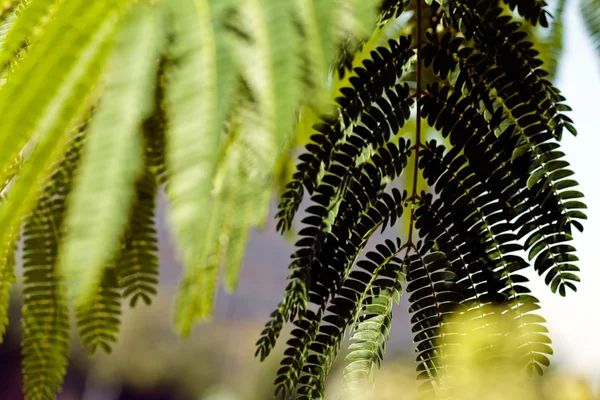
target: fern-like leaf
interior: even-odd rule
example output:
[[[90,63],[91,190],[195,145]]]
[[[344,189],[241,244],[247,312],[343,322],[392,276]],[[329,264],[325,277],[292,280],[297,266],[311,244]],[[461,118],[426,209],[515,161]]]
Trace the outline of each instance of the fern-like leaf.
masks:
[[[530,266],[544,276],[551,289],[564,295],[578,281],[575,250],[570,244],[573,228],[581,231],[584,205],[560,148],[563,130],[576,134],[562,95],[548,79],[539,54],[528,40],[528,29],[521,29],[521,18],[533,25],[547,26],[546,2],[505,0],[506,8],[496,0],[431,0],[411,2],[386,0],[381,7],[377,32],[342,59],[333,89],[340,92],[335,112],[322,116],[280,203],[277,230],[288,230],[306,191],[312,197],[294,253],[284,297],[257,342],[257,355],[264,359],[272,349],[286,321],[294,324],[275,383],[277,393],[304,400],[325,398],[325,381],[347,331],[366,306],[379,310],[360,321],[356,333],[361,343],[351,347],[350,357],[358,359],[347,371],[348,390],[364,394],[353,378],[369,380],[374,367],[381,358],[387,337],[389,293],[376,287],[382,270],[377,269],[399,248],[382,244],[364,260],[355,263],[376,228],[396,222],[404,206],[412,205],[405,259],[400,263],[408,270],[409,300],[416,346],[419,378],[426,381],[425,389],[443,397],[452,395],[458,338],[467,335],[450,317],[467,313],[476,330],[495,323],[497,317],[508,318],[517,329],[502,334],[512,336],[509,352],[525,370],[541,374],[552,353],[543,318],[536,314],[540,304],[527,287],[522,271]],[[422,121],[417,121],[415,145],[399,136],[415,96],[419,116],[442,135],[445,145],[423,140]],[[415,160],[411,195],[386,191],[405,168],[409,156]],[[367,49],[388,29],[400,37],[371,51]],[[406,8],[416,12],[401,29],[394,25],[396,18]],[[417,30],[417,46],[410,46],[406,33]],[[419,188],[425,181],[434,193],[426,193]],[[531,265],[519,253],[527,251]],[[425,244],[416,242],[416,230]],[[521,17],[507,12],[510,7]]]
[[[546,51],[545,63],[545,67],[551,77],[556,77],[558,70],[559,64],[563,50],[564,25],[566,0],[558,0],[555,9],[550,30],[548,37],[543,40],[542,49]]]
[[[518,216],[511,228],[504,225],[504,229],[514,229],[520,238],[527,237],[534,229],[539,233],[526,243],[526,249],[531,249],[530,260],[538,255],[545,244],[553,244],[570,240],[571,225],[581,230],[582,226],[578,220],[587,218],[580,210],[586,207],[581,201],[569,201],[584,196],[574,189],[576,182],[565,178],[573,174],[562,159],[564,153],[556,151],[558,144],[554,142],[547,125],[538,122],[532,123],[536,108],[524,102],[519,93],[515,93],[514,83],[498,69],[492,69],[491,63],[483,56],[468,48],[457,50],[462,40],[456,39],[450,44],[446,35],[440,42],[441,51],[429,59],[431,52],[438,46],[434,40],[426,45],[423,51],[426,65],[432,63],[434,71],[445,79],[458,64],[463,68],[453,78],[455,85],[463,88],[465,96],[434,85],[430,93],[443,96],[441,101],[425,97],[423,112],[429,123],[450,138],[457,151],[465,146],[465,156],[469,162],[478,165],[474,170],[480,182],[504,202],[504,213],[507,222]],[[567,255],[555,257],[546,251],[535,265],[541,275],[552,268],[548,283],[553,290],[564,294],[567,287],[574,289],[571,280],[576,279],[572,273],[572,257]],[[492,114],[489,122],[478,115],[480,100]],[[558,246],[554,251],[564,250],[567,254],[572,249]],[[488,132],[500,129],[499,138]],[[494,162],[482,156],[487,151]],[[466,130],[473,132],[470,136],[463,136]],[[559,224],[551,224],[552,220],[559,220]],[[547,259],[548,267],[541,266]],[[508,154],[506,149],[513,149]]]
[[[392,308],[394,300],[398,303],[402,292],[402,286],[406,287],[406,272],[402,266],[402,261],[397,257],[398,253],[409,248],[400,246],[399,240],[396,245],[392,242],[386,242],[385,246],[379,245],[379,257],[373,257],[368,261],[363,261],[361,267],[370,270],[374,267],[372,280],[364,288],[361,300],[356,305],[360,308],[354,313],[356,322],[351,339],[356,342],[349,346],[350,353],[346,356],[346,360],[350,361],[344,370],[343,385],[343,393],[347,395],[358,391],[364,396],[363,390],[367,390],[366,399],[372,390],[373,376],[375,372],[375,367],[379,368],[385,354],[386,344],[389,339],[392,319]],[[383,262],[380,261],[383,256]]]
[[[367,275],[360,271],[350,271],[356,260],[371,236],[379,228],[384,229],[389,223],[393,224],[401,214],[406,197],[394,190],[392,195],[383,194],[381,199],[369,209],[356,225],[354,229],[349,229],[341,224],[335,226],[336,230],[327,236],[329,240],[323,254],[322,269],[329,265],[327,281],[311,281],[310,301],[319,306],[318,313],[309,312],[296,322],[296,336],[300,341],[288,341],[287,357],[282,361],[276,382],[278,389],[290,394],[299,383],[298,393],[302,395],[302,399],[323,396],[325,379],[337,354],[347,328],[353,324],[354,317],[360,312],[363,300],[359,300],[362,294],[370,291],[377,276],[371,279],[372,274],[389,264],[394,265],[394,257],[400,247],[400,243],[386,242],[386,247],[377,247],[381,254],[371,252],[366,254],[371,262],[358,262],[358,266],[367,271]],[[268,351],[272,341],[277,338],[279,325],[277,312],[273,321],[263,333],[263,337],[258,344],[261,352]],[[356,284],[365,286],[356,296]],[[326,308],[327,300],[332,297],[330,306]],[[353,203],[353,207],[359,207],[359,201]]]
[[[292,18],[293,2],[285,0],[246,0],[243,9],[243,13],[248,23],[249,33],[256,46],[246,48],[244,54],[247,58],[243,62],[243,69],[245,73],[245,78],[256,99],[265,128],[269,132],[278,151],[290,141],[295,116],[293,111],[297,107],[299,95],[298,79],[299,71],[298,58],[294,51],[297,45]],[[271,162],[275,163],[276,158]]]
[[[99,348],[108,354],[112,352],[112,344],[116,342],[119,331],[121,310],[121,295],[119,291],[119,285],[117,272],[113,266],[108,266],[103,270],[104,275],[96,292],[91,296],[89,301],[76,308],[76,317],[79,337],[81,338],[82,344],[88,348],[88,356],[93,357]]]
[[[503,0],[512,10],[516,9],[521,16],[534,25],[538,24],[543,27],[548,27],[548,22],[549,12],[545,8],[547,5],[546,1],[542,0]]]
[[[36,208],[28,218],[23,230],[24,244],[23,252],[24,290],[22,317],[23,339],[22,343],[24,384],[25,399],[38,400],[55,399],[55,392],[60,391],[67,364],[70,345],[70,323],[66,295],[66,287],[58,271],[58,246],[64,231],[65,201],[71,190],[74,172],[79,162],[86,125],[82,125],[70,140],[62,161],[56,164],[40,195]]]
[[[413,315],[411,319],[412,331],[415,335],[414,340],[416,345],[419,379],[426,380],[428,386],[435,380],[446,375],[446,364],[451,358],[452,352],[446,345],[437,341],[441,338],[442,330],[450,315],[460,312],[459,304],[463,298],[459,287],[453,282],[455,276],[444,254],[440,252],[430,251],[432,245],[431,241],[419,249],[417,254],[409,257],[407,266],[409,270],[407,291],[410,295],[409,300],[411,305],[409,310]]]
[[[151,113],[153,104],[151,100],[158,56],[158,46],[160,39],[157,30],[157,18],[153,9],[143,6],[132,9],[119,34],[110,62],[106,87],[103,97],[91,123],[88,142],[72,196],[69,201],[68,233],[61,251],[61,268],[68,281],[77,305],[81,305],[91,298],[103,276],[103,266],[112,260],[118,248],[119,240],[123,233],[132,201],[134,184],[142,166],[141,122]]]
[[[220,197],[226,203],[220,205],[220,213],[224,216],[222,230],[219,236],[220,242],[217,247],[220,261],[223,265],[223,276],[225,288],[232,292],[238,285],[240,270],[250,228],[254,222],[252,218],[253,203],[260,199],[256,194],[244,187],[248,179],[252,182],[251,177],[239,170],[244,161],[243,157],[237,164],[238,171],[233,170],[230,176],[231,181],[226,184]],[[240,145],[239,152],[249,151],[250,150]],[[225,212],[229,209],[230,213]]]
[[[115,13],[119,8],[111,1],[90,5],[82,1],[74,1],[63,4],[62,13],[49,24],[46,35],[36,46],[0,90],[0,103],[1,127],[13,133],[2,137],[0,147],[0,170],[4,169],[16,156],[35,130],[35,146],[10,191],[11,195],[0,211],[0,240],[4,241],[8,233],[19,227],[22,217],[28,214],[35,205],[37,191],[48,171],[49,165],[61,155],[68,126],[87,104],[86,97],[97,81],[105,61],[110,40],[118,22]],[[88,27],[84,30],[78,29],[72,24],[83,24]],[[32,86],[23,87],[23,81]],[[46,51],[52,55],[46,57]]]
[[[55,399],[55,392],[60,391],[68,360],[70,335],[69,315],[64,292],[66,288],[59,278],[56,263],[59,230],[64,209],[64,199],[54,200],[47,199],[41,202],[30,221],[24,227],[24,297],[22,321],[23,337],[22,343],[24,384],[25,398],[33,400]]]
[[[17,239],[16,235],[14,234],[9,236],[9,241],[1,246],[0,248],[2,252],[0,256],[0,344],[2,344],[4,336],[9,320],[8,312],[9,304],[9,298],[13,284],[16,280],[14,269],[15,267],[15,250]],[[2,202],[0,200],[0,207],[2,206]]]
[[[8,64],[16,53],[25,45],[26,41],[32,34],[36,27],[40,25],[43,17],[49,13],[52,8],[59,6],[55,0],[32,0],[25,3],[25,6],[20,8],[19,16],[13,22],[4,40],[0,49],[0,69],[4,69]],[[23,4],[21,1],[5,2],[6,12],[14,11],[17,2]]]
[[[126,231],[115,263],[123,298],[130,298],[130,305],[134,308],[140,299],[147,305],[151,304],[152,298],[157,292],[159,268],[157,231],[155,225],[155,214],[157,190],[156,178],[150,171],[146,170],[136,183],[136,191],[132,206]]]
[[[538,53],[526,39],[527,33],[519,29],[519,23],[506,16],[501,16],[501,9],[488,0],[478,2],[464,1],[457,4],[454,13],[454,29],[461,29],[468,39],[473,38],[477,48],[494,62],[507,76],[511,80],[522,88],[527,88],[526,92],[520,94],[530,97],[533,104],[541,115],[540,122],[547,123],[555,138],[560,141],[564,128],[576,135],[576,131],[572,124],[572,120],[562,113],[566,110],[562,103],[565,99],[555,87],[546,78],[547,72],[541,68],[542,61],[537,57]]]
[[[167,122],[165,94],[166,87],[165,70],[167,62],[166,58],[162,57],[159,63],[156,76],[154,99],[154,107],[152,115],[144,121],[143,127],[145,156],[145,165],[147,170],[155,175],[159,185],[163,184],[168,180],[166,162],[165,156],[166,148]]]
[[[597,54],[600,58],[600,2],[597,0],[582,0],[580,3],[580,10],[584,20],[587,29],[591,37],[591,39],[597,51]]]
[[[159,270],[158,241],[155,218],[156,200],[159,184],[165,183],[166,178],[165,146],[166,120],[164,98],[165,93],[164,70],[166,59],[162,58],[156,72],[156,84],[154,96],[154,109],[152,115],[143,122],[144,170],[135,185],[135,196],[130,210],[128,224],[115,263],[123,298],[130,298],[130,307],[135,307],[140,299],[147,305],[150,305],[153,297],[157,292]]]
[[[326,87],[330,62],[333,56],[333,47],[335,35],[332,29],[336,14],[336,0],[319,1],[311,0],[296,0],[296,11],[300,33],[302,37],[300,52],[302,59],[302,77],[305,87],[304,100],[316,109],[325,105]]]
[[[363,67],[354,69],[358,76],[350,79],[351,87],[341,89],[344,96],[335,99],[339,106],[335,116],[322,116],[322,122],[314,126],[316,132],[311,138],[312,142],[306,146],[307,153],[302,155],[297,170],[283,195],[277,216],[279,220],[278,227],[282,232],[290,228],[292,220],[302,200],[305,186],[311,196],[320,182],[318,176],[321,168],[328,169],[333,160],[334,148],[347,134],[346,129],[351,128],[356,124],[360,117],[372,107],[377,100],[383,96],[385,90],[396,85],[396,78],[402,75],[402,68],[413,54],[413,50],[409,49],[411,39],[402,36],[398,41],[390,41],[388,46],[381,46],[371,53],[369,58],[363,61]]]
[[[0,246],[0,337],[0,344],[2,343],[8,321],[9,296],[12,288],[12,284],[17,280],[14,272],[15,262],[15,249],[17,241],[17,235],[13,233],[8,235],[8,241]],[[22,160],[20,156],[9,167],[7,171],[4,171],[4,181],[0,181],[0,206],[1,208],[5,200],[3,193],[22,165]]]
[[[185,276],[194,276],[202,257],[200,228],[208,223],[204,211],[208,204],[216,166],[220,135],[228,108],[227,101],[231,83],[232,65],[226,49],[220,41],[215,20],[212,16],[212,1],[170,0],[163,3],[168,14],[173,42],[170,56],[171,60],[166,73],[170,89],[167,94],[169,133],[166,152],[169,181],[167,192],[171,202],[170,220],[186,269]],[[192,323],[208,316],[198,312],[197,303],[191,299],[195,293],[194,279],[185,277],[179,295],[189,307],[180,308],[176,316],[177,329],[185,336],[189,333]],[[190,296],[190,301],[184,300]]]

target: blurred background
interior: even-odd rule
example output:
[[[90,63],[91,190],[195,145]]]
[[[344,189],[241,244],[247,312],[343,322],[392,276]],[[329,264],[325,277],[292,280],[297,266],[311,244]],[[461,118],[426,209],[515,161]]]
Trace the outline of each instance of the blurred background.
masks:
[[[270,219],[261,231],[252,231],[246,252],[240,285],[236,293],[229,295],[220,290],[212,322],[198,325],[188,340],[182,340],[173,333],[173,294],[179,281],[181,268],[169,239],[165,222],[166,202],[161,196],[158,214],[162,290],[151,307],[139,306],[133,311],[125,306],[120,339],[111,356],[100,354],[91,360],[76,340],[61,400],[255,400],[272,398],[273,382],[285,341],[281,340],[274,354],[262,364],[254,356],[254,344],[269,314],[281,300],[293,242],[275,233],[274,217],[277,202],[274,198]],[[589,222],[584,233],[576,237],[582,280],[579,292],[564,298],[552,294],[538,277],[530,274],[533,289],[543,305],[541,314],[547,319],[555,353],[549,375],[561,377],[560,387],[547,386],[548,398],[561,398],[585,399],[600,391],[600,317],[596,306],[600,305],[600,294],[594,283],[600,280],[600,257],[597,249],[600,236],[600,161],[597,151],[600,146],[600,66],[580,19],[577,2],[568,2],[563,56],[556,83],[574,110],[571,114],[580,135],[576,138],[564,138],[564,148],[587,198]],[[406,399],[414,389],[414,354],[406,305],[401,304],[394,312],[394,324],[385,364],[376,379],[381,399],[401,392]],[[11,306],[11,321],[5,342],[0,348],[0,400],[22,400],[20,367],[19,328],[20,299],[14,295]],[[334,392],[337,378],[333,372],[331,386]],[[337,372],[343,367],[343,357],[339,357]]]

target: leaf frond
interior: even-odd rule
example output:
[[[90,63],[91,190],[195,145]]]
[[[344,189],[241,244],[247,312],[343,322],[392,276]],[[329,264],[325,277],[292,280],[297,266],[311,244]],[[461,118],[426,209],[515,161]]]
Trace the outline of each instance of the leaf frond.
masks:
[[[509,6],[511,10],[515,10],[525,19],[534,25],[538,24],[543,27],[548,27],[549,25],[548,20],[550,16],[549,12],[544,8],[548,5],[546,1],[542,0],[502,0]]]
[[[5,13],[9,14],[19,10],[17,18],[12,23],[2,43],[0,50],[0,70],[4,70],[7,66],[15,54],[24,47],[36,28],[44,23],[40,20],[59,6],[56,0],[33,0],[25,3],[21,1],[16,1],[6,2],[5,7],[5,11],[1,13],[4,18]]]
[[[71,190],[74,172],[79,164],[80,156],[85,137],[85,124],[70,139],[62,161],[56,164],[39,195],[37,204],[25,223],[23,231],[23,274],[24,294],[21,324],[23,331],[22,349],[25,398],[33,400],[46,399],[55,399],[55,393],[60,391],[67,365],[70,346],[70,322],[65,283],[58,271],[58,246],[64,234],[65,199]]]
[[[580,10],[584,20],[585,25],[591,37],[591,39],[597,51],[597,53],[600,57],[600,4],[598,4],[598,0],[582,0],[580,3]]]
[[[37,191],[41,185],[51,163],[60,158],[69,126],[88,104],[88,95],[99,79],[118,20],[114,4],[110,1],[82,9],[81,1],[74,1],[64,5],[63,13],[49,24],[46,36],[39,42],[6,83],[0,89],[0,112],[3,127],[14,134],[1,136],[0,169],[4,170],[17,156],[25,143],[33,136],[34,145],[14,184],[11,188],[9,199],[0,211],[0,238],[6,238],[6,234],[20,225],[21,218],[29,214],[35,204]],[[89,29],[83,31],[70,27],[75,23],[87,24],[90,19]],[[37,89],[29,90],[22,86],[23,81]],[[50,60],[45,58],[45,50],[53,52]],[[55,38],[60,35],[62,46],[57,47]],[[63,28],[71,33],[64,36]],[[7,98],[12,98],[9,106]],[[78,18],[71,18],[75,13]],[[37,95],[39,89],[43,94]]]
[[[367,399],[373,386],[375,368],[379,368],[384,356],[391,329],[393,301],[399,302],[403,286],[406,287],[407,281],[406,275],[407,271],[397,254],[409,247],[403,246],[398,239],[396,244],[387,240],[384,245],[377,245],[379,253],[366,253],[367,260],[359,261],[358,266],[374,274],[365,287],[360,298],[356,305],[353,332],[350,340],[355,342],[349,346],[349,353],[345,359],[349,362],[344,369],[342,396],[347,396],[354,392],[364,396],[363,390],[367,389]],[[363,289],[358,284],[360,278],[349,287]]]
[[[81,167],[76,178],[76,186],[69,200],[68,234],[62,246],[61,268],[68,281],[77,306],[86,303],[95,292],[102,278],[104,265],[112,260],[118,249],[119,239],[123,234],[127,217],[133,198],[133,186],[140,172],[143,159],[141,133],[141,124],[144,118],[150,115],[153,104],[148,101],[152,96],[160,38],[157,31],[157,18],[154,9],[141,6],[132,10],[118,35],[108,69],[107,82],[103,97],[91,122],[88,139]]]
[[[110,354],[112,351],[112,346],[117,340],[120,326],[121,304],[117,271],[115,270],[114,266],[107,266],[103,272],[104,275],[96,292],[91,296],[89,301],[80,305],[76,308],[76,322],[78,329],[78,334],[81,339],[83,346],[87,347],[89,357],[93,357],[97,353],[98,349],[102,349],[105,353]]]
[[[327,170],[333,161],[332,157],[340,145],[344,143],[343,139],[350,133],[363,113],[367,113],[377,100],[382,97],[386,89],[393,87],[397,82],[397,78],[401,76],[403,66],[414,53],[410,47],[410,38],[401,37],[398,41],[389,41],[388,46],[382,46],[372,52],[369,59],[363,61],[363,67],[355,70],[358,75],[350,80],[352,86],[342,89],[343,96],[336,99],[338,110],[334,116],[323,116],[321,122],[314,127],[315,133],[311,138],[312,143],[306,146],[306,153],[302,155],[297,170],[283,195],[278,216],[278,230],[283,231],[290,228],[292,220],[302,200],[305,186],[311,196],[320,182],[320,170]]]
[[[169,37],[172,41],[166,73],[167,83],[170,87],[166,97],[169,135],[166,150],[166,157],[169,182],[166,192],[171,203],[170,222],[175,234],[177,247],[182,255],[185,268],[192,268],[202,257],[198,227],[208,223],[204,211],[209,203],[209,194],[212,188],[221,134],[228,111],[228,93],[231,84],[233,65],[227,49],[221,41],[216,18],[212,18],[213,6],[209,1],[169,0],[163,3],[168,22]],[[188,334],[194,321],[203,318],[202,314],[179,313],[176,319],[177,329],[184,335]]]
[[[412,328],[416,345],[418,379],[426,380],[425,387],[431,386],[447,375],[446,364],[451,360],[453,348],[446,343],[439,342],[444,331],[450,328],[445,326],[449,317],[455,313],[460,313],[463,298],[459,286],[454,282],[455,276],[444,253],[430,249],[434,244],[430,242],[419,248],[417,253],[408,257],[405,261],[409,270],[407,290],[409,298]]]
[[[135,197],[130,211],[128,224],[114,266],[118,274],[119,286],[125,299],[130,298],[130,307],[135,307],[140,300],[147,305],[151,304],[152,298],[157,292],[159,268],[157,231],[155,225],[156,196],[158,188],[155,176],[146,169],[141,177],[137,180]]]

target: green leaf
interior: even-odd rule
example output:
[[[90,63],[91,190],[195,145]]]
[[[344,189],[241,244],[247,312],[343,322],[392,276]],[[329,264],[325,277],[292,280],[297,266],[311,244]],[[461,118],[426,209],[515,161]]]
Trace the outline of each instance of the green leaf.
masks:
[[[229,203],[231,212],[227,216],[225,222],[226,232],[225,230],[226,244],[223,255],[223,259],[224,266],[223,271],[225,288],[232,293],[237,287],[244,254],[250,229],[253,224],[253,220],[255,209],[253,205],[261,200],[255,188],[243,188],[245,177],[238,172],[236,180],[231,182],[228,189],[230,193],[231,204]],[[241,191],[237,188],[242,187]]]
[[[371,301],[378,303],[377,310],[368,305],[361,312],[365,319],[355,327],[355,331],[351,339],[356,342],[349,346],[350,351],[345,359],[351,362],[344,368],[343,387],[343,392],[347,397],[350,391],[360,382],[372,384],[375,367],[379,367],[384,353],[386,343],[389,338],[389,331],[391,326],[393,298],[392,297],[392,290],[387,289],[383,289],[379,295],[375,295],[371,297]],[[368,385],[363,388],[367,389],[366,398],[369,398],[369,386]]]
[[[76,310],[78,333],[84,346],[88,347],[88,356],[92,358],[100,347],[106,354],[110,354],[112,350],[112,344],[116,342],[119,333],[121,320],[121,302],[117,276],[114,266],[107,266],[104,271],[103,279],[88,303],[79,306]]]
[[[174,43],[171,50],[172,63],[167,70],[167,81],[170,86],[167,95],[168,112],[170,121],[166,155],[169,180],[167,191],[171,206],[170,219],[179,252],[183,257],[186,272],[198,268],[202,260],[202,245],[200,241],[202,230],[208,222],[206,212],[209,202],[209,194],[212,189],[221,133],[227,110],[227,97],[232,67],[226,48],[219,41],[209,2],[205,0],[166,0],[164,4],[170,20]],[[194,295],[195,285],[187,280],[180,289],[180,304],[175,317],[178,331],[184,335],[188,334],[194,321],[206,317],[195,307],[195,303],[185,299]]]
[[[140,298],[147,306],[151,304],[152,298],[157,292],[159,269],[158,246],[157,232],[155,226],[155,215],[157,187],[156,177],[147,169],[136,185],[136,198],[131,210],[127,230],[122,243],[121,249],[115,261],[120,283],[123,298],[131,297],[130,302],[131,307],[135,307]]]
[[[12,234],[10,237],[9,241],[0,246],[0,268],[0,344],[2,344],[4,335],[9,321],[8,316],[9,298],[12,287],[12,284],[17,280],[14,273],[15,261],[15,244],[16,235]]]
[[[10,232],[20,226],[21,217],[28,214],[35,204],[37,191],[51,163],[62,155],[65,133],[76,116],[87,102],[83,101],[97,82],[105,60],[112,36],[117,24],[115,0],[90,4],[82,1],[71,1],[64,5],[62,12],[49,26],[44,37],[35,47],[0,91],[0,130],[11,133],[0,136],[0,170],[5,170],[6,166],[14,161],[22,146],[35,131],[36,143],[29,158],[19,173],[19,178],[11,188],[8,200],[0,210],[0,242],[5,242]],[[86,26],[85,30],[76,29],[73,24]]]
[[[18,18],[16,18],[7,34],[0,51],[0,69],[4,69],[16,53],[25,45],[26,41],[32,34],[37,26],[41,24],[43,17],[53,8],[59,7],[56,0],[29,0],[20,12]]]
[[[55,399],[55,392],[60,390],[66,370],[70,345],[70,323],[66,297],[64,296],[65,288],[55,267],[59,237],[57,229],[61,222],[64,211],[64,200],[42,202],[31,220],[24,227],[24,297],[22,315],[23,340],[22,346],[25,400]]]
[[[593,43],[596,48],[598,57],[600,57],[600,8],[597,0],[582,0],[580,3],[580,10],[584,20],[585,25],[591,37]]]
[[[249,27],[250,34],[256,46],[246,46],[243,55],[243,66],[246,80],[256,96],[259,107],[259,113],[263,121],[265,128],[275,144],[276,151],[270,165],[266,166],[269,170],[273,170],[279,153],[291,139],[299,93],[298,80],[299,71],[296,36],[291,16],[293,3],[288,0],[245,0],[245,17]]]
[[[68,234],[64,242],[61,257],[61,267],[77,305],[83,304],[93,296],[102,278],[104,266],[113,259],[126,225],[134,193],[134,185],[142,165],[141,125],[144,118],[148,117],[152,111],[153,85],[156,72],[160,39],[157,28],[157,18],[152,8],[145,6],[134,7],[119,34],[110,62],[106,88],[98,110],[90,125],[89,135],[80,170],[76,178],[74,191],[70,199],[70,209],[67,221]]]
[[[348,27],[350,32],[353,32],[359,36],[363,36],[368,37],[374,29],[379,4],[381,3],[381,0],[346,0],[342,3],[348,4],[347,6],[351,7],[352,13],[352,17],[355,19],[354,24]]]
[[[558,0],[555,11],[554,11],[549,35],[544,41],[543,45],[539,47],[546,52],[546,57],[544,60],[546,63],[546,69],[549,73],[551,77],[556,77],[558,67],[563,51],[563,46],[564,28],[563,30],[564,11],[566,3],[566,0]],[[543,50],[542,55],[544,55]]]
[[[23,339],[22,346],[25,399],[54,399],[56,391],[60,390],[68,362],[70,343],[70,318],[65,294],[67,289],[59,274],[57,259],[59,243],[64,232],[65,201],[71,190],[73,174],[79,164],[82,145],[85,135],[85,124],[70,131],[66,151],[58,162],[53,165],[52,173],[45,178],[43,190],[39,194],[35,209],[28,217],[23,230],[23,304],[22,317]]]
[[[334,19],[337,4],[335,0],[296,0],[296,5],[298,12],[299,22],[302,26],[304,33],[301,50],[308,68],[304,73],[303,80],[309,80],[312,86],[305,95],[305,101],[319,108],[325,104],[327,93],[326,89],[330,63],[333,57],[334,43]]]

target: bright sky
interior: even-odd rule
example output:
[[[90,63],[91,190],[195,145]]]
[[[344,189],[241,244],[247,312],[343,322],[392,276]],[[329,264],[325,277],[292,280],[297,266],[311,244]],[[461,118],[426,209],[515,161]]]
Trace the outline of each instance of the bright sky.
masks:
[[[542,279],[532,276],[534,292],[542,303],[542,314],[547,318],[551,336],[554,342],[555,360],[564,366],[586,375],[594,382],[600,382],[600,274],[600,167],[600,67],[599,58],[595,53],[579,14],[578,3],[570,1],[565,24],[565,49],[558,77],[557,85],[574,111],[570,114],[578,131],[576,139],[567,133],[563,140],[564,150],[586,197],[585,201],[588,207],[588,220],[583,234],[578,234],[574,239],[580,260],[579,265],[582,270],[580,276],[582,281],[577,293],[572,293],[565,298],[552,294],[543,284]]]

